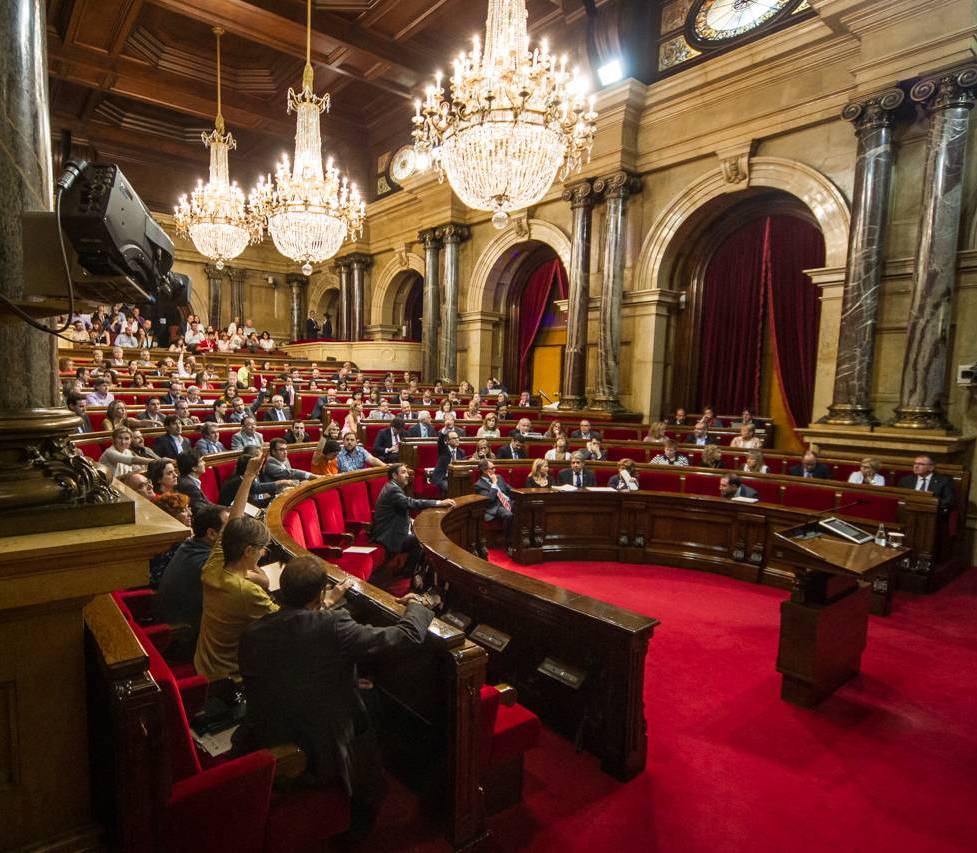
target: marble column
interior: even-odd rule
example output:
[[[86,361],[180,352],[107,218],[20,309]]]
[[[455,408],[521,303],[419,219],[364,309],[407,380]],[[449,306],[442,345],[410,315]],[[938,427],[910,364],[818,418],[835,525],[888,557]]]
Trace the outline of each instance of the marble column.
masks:
[[[467,226],[450,223],[438,229],[444,243],[444,274],[441,319],[438,337],[438,364],[437,377],[452,382],[457,382],[458,319],[459,291],[459,244],[468,238],[469,230]]]
[[[245,281],[247,272],[244,268],[225,266],[225,270],[227,273],[231,283],[231,315],[239,317],[243,323],[249,318],[246,316],[245,293]]]
[[[592,181],[585,180],[568,187],[563,194],[563,200],[570,202],[572,214],[572,237],[569,282],[567,320],[567,341],[564,356],[559,408],[578,409],[585,407],[586,364],[588,319],[592,215],[593,205],[600,199]]]
[[[905,100],[905,92],[895,87],[861,102],[848,104],[841,113],[843,118],[854,123],[858,144],[846,273],[832,403],[826,416],[819,422],[846,425],[867,425],[877,423],[872,412],[870,398],[875,346],[874,337],[878,310],[893,159],[892,142],[892,127],[898,110]]]
[[[222,327],[221,318],[222,284],[224,273],[222,269],[218,269],[215,265],[205,265],[205,273],[208,281],[209,289],[209,324],[218,329]]]
[[[335,268],[339,277],[340,286],[337,313],[336,336],[338,340],[346,341],[351,340],[350,331],[350,313],[351,263],[347,257],[336,259]]]
[[[930,124],[923,180],[923,193],[912,295],[903,368],[900,400],[893,426],[914,429],[943,429],[948,427],[944,411],[947,382],[948,343],[957,260],[958,239],[965,178],[965,164],[970,112],[977,100],[977,67],[969,66],[922,80],[911,89],[910,96],[930,114]]]
[[[603,264],[603,280],[599,316],[598,349],[598,368],[595,394],[591,398],[590,407],[606,411],[619,411],[622,407],[619,400],[620,351],[620,338],[626,239],[626,203],[629,196],[639,191],[641,186],[640,178],[626,170],[595,181],[595,190],[604,193],[606,199],[605,234]]]
[[[286,275],[286,281],[290,290],[290,328],[291,340],[297,340],[305,338],[305,312],[303,312],[303,296],[308,283],[306,277],[302,274],[291,273]]]
[[[372,264],[371,256],[361,253],[355,253],[346,257],[351,264],[350,305],[350,339],[357,341],[364,339],[365,317],[365,272]]]
[[[419,233],[418,238],[425,248],[425,274],[423,286],[422,313],[422,379],[432,384],[438,377],[438,341],[437,328],[440,312],[440,251],[443,245],[439,228],[430,228]]]

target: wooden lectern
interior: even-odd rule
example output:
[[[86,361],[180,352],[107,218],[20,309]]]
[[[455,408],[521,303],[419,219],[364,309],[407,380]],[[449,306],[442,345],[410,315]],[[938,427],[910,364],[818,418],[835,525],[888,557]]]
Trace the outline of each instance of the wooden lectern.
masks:
[[[836,536],[813,521],[778,531],[774,538],[774,555],[789,565],[795,575],[791,598],[781,604],[781,625],[777,669],[783,676],[781,698],[804,707],[813,707],[860,671],[861,655],[866,643],[872,578],[903,558],[909,552],[906,548],[880,546],[871,541],[860,544]]]

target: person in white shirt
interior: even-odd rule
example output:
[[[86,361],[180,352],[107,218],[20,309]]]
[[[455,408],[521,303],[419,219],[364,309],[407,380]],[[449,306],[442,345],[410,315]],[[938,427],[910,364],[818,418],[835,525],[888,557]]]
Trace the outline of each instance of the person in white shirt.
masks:
[[[764,462],[762,451],[754,449],[748,451],[742,470],[747,473],[768,473],[768,467]]]
[[[205,338],[205,334],[198,322],[195,321],[190,324],[190,328],[185,336],[185,344],[189,347],[193,347],[202,342]]]
[[[762,440],[755,435],[755,427],[751,424],[743,424],[740,428],[740,435],[733,438],[731,442],[731,447],[743,449],[755,449],[762,446]]]
[[[549,461],[568,461],[571,455],[568,448],[568,441],[565,435],[560,435],[555,439],[554,447],[546,451],[544,458]]]
[[[886,485],[884,476],[880,474],[881,466],[881,461],[873,457],[866,457],[861,460],[859,471],[852,472],[848,479],[848,483],[881,486]]]
[[[150,460],[138,456],[130,452],[130,448],[132,436],[131,431],[125,427],[117,427],[112,434],[112,445],[101,454],[99,461],[108,471],[111,477],[121,477],[130,473],[144,471],[148,466]]]

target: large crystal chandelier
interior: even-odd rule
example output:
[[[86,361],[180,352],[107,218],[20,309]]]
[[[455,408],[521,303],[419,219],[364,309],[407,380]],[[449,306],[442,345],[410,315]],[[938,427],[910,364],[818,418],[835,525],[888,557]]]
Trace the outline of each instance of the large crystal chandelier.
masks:
[[[287,156],[278,164],[273,185],[270,178],[261,178],[251,194],[252,210],[267,226],[278,251],[302,265],[302,272],[309,276],[314,265],[335,256],[347,236],[354,240],[361,234],[365,215],[365,206],[355,185],[342,177],[330,157],[323,169],[320,128],[320,114],[329,108],[330,100],[328,94],[320,98],[313,93],[314,74],[311,62],[311,0],[307,0],[307,54],[301,92],[288,91],[288,113],[295,111],[297,116],[294,166],[290,166]]]
[[[239,256],[249,243],[261,239],[261,226],[247,213],[244,194],[237,184],[229,181],[228,150],[236,148],[236,143],[231,133],[226,133],[221,110],[221,85],[220,40],[224,30],[217,26],[213,30],[217,40],[217,109],[214,131],[202,134],[202,141],[210,152],[209,182],[205,185],[200,179],[190,196],[181,196],[175,209],[175,222],[178,234],[191,240],[198,252],[213,261],[218,269],[222,269],[225,262]]]
[[[434,86],[427,87],[425,101],[417,100],[413,135],[419,163],[431,162],[468,207],[495,212],[492,220],[497,228],[505,228],[510,211],[521,209],[541,201],[558,174],[561,180],[588,160],[596,129],[592,98],[585,98],[585,83],[576,70],[567,71],[565,56],[558,61],[544,42],[530,52],[525,0],[489,0],[484,52],[476,35],[471,53],[462,53],[453,63],[449,98],[445,99],[439,72]]]

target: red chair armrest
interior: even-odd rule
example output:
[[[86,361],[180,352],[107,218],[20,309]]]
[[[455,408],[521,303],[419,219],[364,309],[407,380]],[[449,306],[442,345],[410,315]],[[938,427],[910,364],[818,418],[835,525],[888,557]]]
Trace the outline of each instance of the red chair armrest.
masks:
[[[346,527],[353,535],[357,534],[366,529],[369,525],[368,523],[360,521],[346,521]]]
[[[331,561],[338,561],[341,557],[343,552],[342,548],[330,546],[322,546],[308,547],[307,545],[307,550],[323,559]]]
[[[325,544],[334,547],[342,548],[351,546],[355,537],[350,533],[322,533],[322,539]]]

